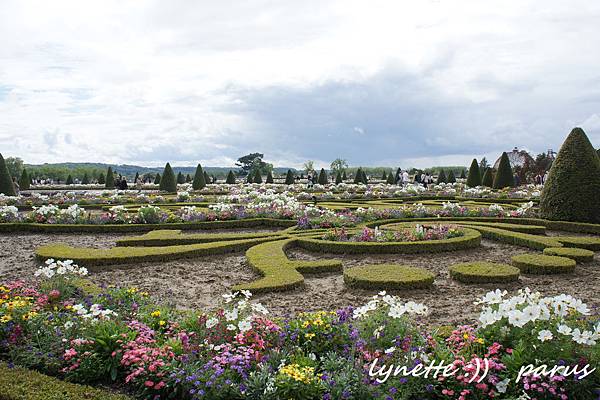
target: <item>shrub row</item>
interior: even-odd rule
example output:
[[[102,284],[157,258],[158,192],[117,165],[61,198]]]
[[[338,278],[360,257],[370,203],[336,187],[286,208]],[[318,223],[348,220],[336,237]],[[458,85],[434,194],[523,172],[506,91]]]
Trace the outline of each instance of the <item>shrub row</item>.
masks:
[[[285,250],[296,242],[296,239],[286,239],[256,245],[246,251],[246,258],[249,265],[263,277],[255,281],[238,285],[233,288],[233,290],[249,290],[253,292],[259,292],[280,291],[292,289],[304,285],[304,279],[301,273],[312,273],[328,271],[338,271],[342,270],[342,263],[338,260],[321,260],[311,261],[289,260],[286,254]]]
[[[376,265],[368,265],[349,268],[344,271],[344,283],[350,287],[367,289],[386,290],[421,289],[431,287],[434,281],[434,274],[424,269],[408,266],[392,264],[380,264]]]
[[[28,223],[0,223],[0,232],[27,232],[60,233],[72,233],[89,232],[98,233],[129,232],[144,232],[162,229],[166,227],[173,229],[186,230],[205,230],[229,228],[277,227],[288,227],[295,226],[298,222],[291,220],[264,218],[250,218],[248,219],[194,222],[181,223],[145,224],[50,224]]]
[[[469,226],[472,228],[479,231],[484,238],[503,242],[518,246],[525,247],[538,250],[542,250],[548,247],[562,247],[562,244],[556,240],[557,238],[535,235],[517,232],[485,226],[471,225]]]
[[[539,235],[543,235],[546,229],[544,226],[534,225],[513,224],[509,223],[497,222],[485,222],[467,221],[457,220],[455,221],[444,221],[444,223],[449,224],[458,224],[462,226],[473,226],[471,225],[492,227],[517,232],[533,234]],[[398,223],[396,224],[388,224],[380,226],[380,228],[390,229],[394,229],[398,225],[406,227],[407,223]],[[414,223],[408,225],[409,226],[414,226]],[[431,221],[435,223],[435,220]]]
[[[589,262],[593,261],[594,255],[594,251],[578,248],[561,247],[559,248],[548,248],[544,249],[543,254],[551,256],[555,256],[566,257],[574,260],[579,263]]]
[[[589,250],[594,251],[600,251],[600,238],[594,237],[570,236],[559,236],[554,238],[561,243],[565,247],[580,248]]]
[[[36,249],[36,258],[41,261],[51,258],[63,260],[68,259],[85,266],[91,270],[93,266],[124,264],[140,262],[168,261],[179,258],[186,258],[215,255],[243,251],[254,245],[269,241],[275,240],[274,236],[262,238],[229,241],[158,247],[115,247],[107,249],[77,248],[60,243],[43,246]]]
[[[410,242],[341,242],[307,238],[299,238],[297,243],[299,247],[309,250],[328,253],[349,254],[399,253],[405,254],[422,253],[428,253],[452,251],[478,247],[480,244],[481,234],[475,230],[467,228],[463,228],[464,232],[464,236],[447,239]]]
[[[448,269],[451,277],[456,280],[465,283],[499,283],[510,282],[518,280],[520,273],[519,269],[507,264],[494,263],[488,262],[473,262],[467,263],[455,264]]]
[[[79,400],[83,399],[90,400],[130,400],[131,398],[125,395],[115,394],[88,386],[70,383],[33,371],[18,367],[10,368],[4,363],[0,363],[0,400]]]
[[[155,230],[140,236],[122,238],[116,241],[116,245],[120,247],[131,246],[143,246],[147,247],[154,246],[166,246],[215,242],[222,241],[237,240],[261,238],[278,236],[280,232],[264,232],[242,233],[196,234],[183,235],[181,230]]]
[[[514,266],[520,269],[522,273],[535,274],[548,274],[567,273],[571,272],[575,269],[576,263],[574,259],[563,257],[538,254],[521,254],[512,257],[512,262]]]

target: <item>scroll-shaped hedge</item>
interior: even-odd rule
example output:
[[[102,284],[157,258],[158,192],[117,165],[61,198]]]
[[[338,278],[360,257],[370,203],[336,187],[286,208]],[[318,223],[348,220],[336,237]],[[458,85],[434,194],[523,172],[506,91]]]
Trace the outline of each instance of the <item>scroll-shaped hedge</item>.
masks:
[[[338,260],[319,260],[313,261],[289,260],[284,250],[296,242],[298,239],[285,239],[261,244],[254,246],[247,250],[246,255],[247,261],[250,266],[263,276],[255,281],[238,285],[233,288],[233,290],[249,290],[253,292],[284,291],[304,285],[304,278],[301,273],[305,273],[331,271],[338,271],[342,270],[342,263]]]
[[[560,248],[548,248],[544,249],[543,254],[545,255],[565,257],[572,259],[579,263],[589,262],[593,261],[594,255],[594,251],[578,248],[562,247]]]
[[[537,250],[542,250],[548,247],[562,247],[562,244],[558,241],[558,237],[549,237],[517,232],[485,226],[473,225],[468,225],[472,228],[480,232],[484,238],[503,242],[523,247],[525,247]]]
[[[166,246],[213,242],[222,241],[251,239],[260,238],[273,237],[278,236],[281,232],[263,232],[241,233],[226,233],[212,234],[208,233],[194,234],[182,234],[182,230],[155,230],[140,236],[131,237],[127,237],[117,240],[116,245],[120,247],[123,246]]]
[[[471,262],[452,265],[449,269],[450,276],[456,280],[465,283],[497,283],[510,282],[518,280],[520,273],[519,269],[507,264],[494,263],[488,262]]]
[[[36,249],[36,258],[42,261],[49,258],[60,259],[70,259],[89,268],[93,266],[123,264],[152,261],[168,261],[179,258],[186,258],[222,254],[243,251],[254,245],[273,240],[273,237],[215,242],[172,246],[150,247],[115,247],[107,249],[101,249],[74,247],[60,243],[43,246]]]
[[[409,266],[392,264],[379,264],[375,265],[366,265],[349,268],[344,271],[344,281],[348,286],[357,288],[381,290],[381,289],[390,290],[415,289],[419,289],[431,287],[434,281],[434,274],[424,269]]]
[[[574,236],[559,236],[554,238],[565,247],[572,247],[585,249],[593,251],[600,251],[600,238],[596,237]]]
[[[535,274],[546,274],[569,273],[574,271],[576,263],[573,259],[564,257],[539,254],[521,254],[512,257],[512,262],[514,266],[519,268],[522,273]]]
[[[436,240],[428,240],[409,242],[352,242],[332,241],[310,238],[298,238],[298,246],[308,250],[328,253],[345,254],[356,254],[397,253],[401,254],[430,253],[460,250],[479,247],[481,239],[481,234],[475,230],[467,228],[461,228],[464,232],[463,236],[446,239]]]

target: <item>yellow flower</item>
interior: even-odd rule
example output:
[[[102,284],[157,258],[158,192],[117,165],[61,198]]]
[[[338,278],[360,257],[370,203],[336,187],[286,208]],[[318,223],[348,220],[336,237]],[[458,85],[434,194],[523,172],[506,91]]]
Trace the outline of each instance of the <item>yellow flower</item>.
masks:
[[[469,335],[466,333],[464,334],[463,335],[464,340],[465,339],[469,339]]]
[[[479,338],[475,340],[477,341],[476,342],[480,344],[484,344],[484,340],[483,338]]]
[[[164,326],[166,323],[166,321],[162,320],[160,320],[159,323],[160,326]]]
[[[32,318],[33,318],[38,315],[38,313],[33,311],[32,311],[23,315],[22,318],[24,320],[28,320]]]
[[[306,333],[305,336],[307,339],[311,339],[316,336],[315,335],[314,333]]]
[[[310,324],[310,322],[308,321],[304,321],[302,325],[304,327],[302,328],[307,328]]]
[[[1,323],[5,323],[11,321],[12,319],[13,318],[9,315],[5,315],[1,317],[0,316],[0,321]]]
[[[157,310],[153,311],[150,315],[153,317],[159,317],[161,316],[161,312],[160,310]]]

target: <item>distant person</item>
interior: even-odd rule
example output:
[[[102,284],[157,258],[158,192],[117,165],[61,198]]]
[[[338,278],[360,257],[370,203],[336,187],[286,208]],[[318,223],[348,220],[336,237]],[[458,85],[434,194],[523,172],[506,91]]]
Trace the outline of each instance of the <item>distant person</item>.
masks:
[[[423,182],[425,188],[428,188],[429,183],[431,183],[432,179],[428,171],[425,175]]]
[[[402,175],[402,181],[403,185],[407,185],[408,184],[410,180],[408,172],[405,170]]]
[[[308,188],[312,188],[314,183],[313,180],[312,175],[309,173],[307,176],[307,186]]]
[[[20,187],[15,177],[12,178],[15,194],[18,196],[20,193]]]
[[[545,184],[549,175],[549,173],[547,170],[543,177],[542,184]]]

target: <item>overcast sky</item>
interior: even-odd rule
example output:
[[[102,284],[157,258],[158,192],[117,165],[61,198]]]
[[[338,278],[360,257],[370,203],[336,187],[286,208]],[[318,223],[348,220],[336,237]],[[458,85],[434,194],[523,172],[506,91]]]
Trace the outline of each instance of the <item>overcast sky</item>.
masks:
[[[176,165],[228,166],[241,156],[255,151],[264,153],[267,160],[281,166],[299,166],[310,158],[323,167],[339,156],[353,165],[425,166],[438,165],[468,165],[473,157],[493,159],[516,146],[535,152],[558,148],[573,126],[582,126],[595,146],[600,148],[600,1],[455,1],[306,1],[172,1],[0,1],[0,152],[5,156],[19,156],[29,163],[76,161],[127,163],[155,166],[168,161]]]

